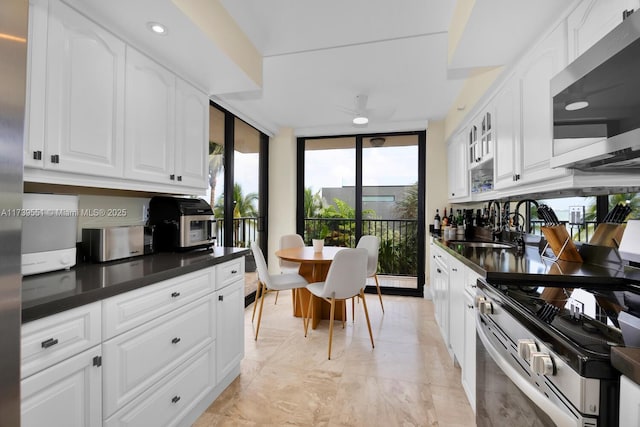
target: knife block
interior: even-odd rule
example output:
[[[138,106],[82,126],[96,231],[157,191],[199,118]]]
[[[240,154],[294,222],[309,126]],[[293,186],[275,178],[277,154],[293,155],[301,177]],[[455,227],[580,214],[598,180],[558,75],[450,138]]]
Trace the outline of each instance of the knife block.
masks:
[[[555,255],[557,260],[562,260],[572,262],[583,262],[582,258],[571,238],[568,233],[565,226],[561,225],[557,225],[555,226],[543,226],[541,229],[547,241],[547,245],[542,253],[544,254],[546,247],[550,247]]]
[[[618,248],[622,238],[625,228],[625,224],[605,223],[600,223],[597,227],[593,235],[589,241],[589,244],[594,245]]]

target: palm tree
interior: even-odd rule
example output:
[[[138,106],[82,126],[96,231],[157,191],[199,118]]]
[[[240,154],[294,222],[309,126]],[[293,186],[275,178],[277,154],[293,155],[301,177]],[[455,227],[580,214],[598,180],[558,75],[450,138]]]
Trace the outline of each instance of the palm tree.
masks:
[[[224,170],[224,162],[223,157],[224,149],[223,145],[216,143],[212,141],[209,141],[209,160],[208,164],[209,168],[209,184],[211,193],[210,194],[210,205],[214,207],[215,201],[215,191],[217,184],[217,178],[220,173]]]
[[[258,215],[258,210],[256,206],[256,201],[258,201],[258,194],[254,192],[243,195],[243,191],[241,185],[237,183],[234,184],[233,199],[234,206],[233,213],[233,218],[252,218],[256,219]],[[224,218],[224,192],[218,198],[214,206],[214,215],[218,218]],[[241,243],[243,245],[249,242],[240,242],[239,237],[241,234],[242,221],[234,221],[234,240],[236,247]]]
[[[323,203],[320,194],[320,190],[313,195],[311,188],[309,187],[304,189],[304,214],[305,218],[314,218],[318,216],[323,207]]]
[[[640,215],[640,193],[621,193],[619,194],[610,195],[608,199],[608,207],[609,211],[619,204],[625,204],[631,207],[631,211],[627,219],[637,219]],[[596,204],[594,203],[587,208],[585,215],[585,219],[588,221],[596,221]]]
[[[418,205],[418,184],[417,182],[407,189],[405,193],[405,197],[395,203],[395,209],[400,218],[407,219],[417,219]]]

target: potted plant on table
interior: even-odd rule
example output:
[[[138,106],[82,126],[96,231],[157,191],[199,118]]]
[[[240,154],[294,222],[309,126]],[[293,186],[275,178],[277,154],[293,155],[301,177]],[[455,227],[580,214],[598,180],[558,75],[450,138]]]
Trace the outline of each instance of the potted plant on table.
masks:
[[[315,252],[322,252],[324,245],[325,239],[329,234],[329,230],[327,224],[322,224],[317,228],[316,228],[312,234],[312,244]]]

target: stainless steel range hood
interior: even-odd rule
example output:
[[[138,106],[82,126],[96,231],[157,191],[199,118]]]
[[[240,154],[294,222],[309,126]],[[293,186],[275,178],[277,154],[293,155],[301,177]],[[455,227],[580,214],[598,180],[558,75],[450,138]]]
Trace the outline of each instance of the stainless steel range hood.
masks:
[[[553,98],[553,124],[554,136],[551,166],[573,168],[591,172],[611,171],[622,172],[640,169],[640,11],[628,16],[625,20],[552,79],[551,84],[551,94]],[[575,103],[580,101],[582,109]]]
[[[596,172],[604,170],[615,170],[621,172],[638,171],[640,168],[640,129],[635,129],[625,133],[608,138],[603,138],[591,143],[555,156],[550,161],[552,167],[568,167],[585,171]]]

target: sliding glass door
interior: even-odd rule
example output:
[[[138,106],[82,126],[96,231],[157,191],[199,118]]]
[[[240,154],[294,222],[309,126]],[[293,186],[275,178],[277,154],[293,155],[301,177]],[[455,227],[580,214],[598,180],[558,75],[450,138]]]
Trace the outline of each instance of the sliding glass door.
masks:
[[[297,225],[298,231],[309,245],[312,238],[323,238],[326,245],[355,247],[361,236],[370,234],[380,237],[378,274],[383,292],[396,294],[417,295],[421,294],[424,279],[424,172],[425,132],[402,133],[311,138],[298,138],[298,196]]]

